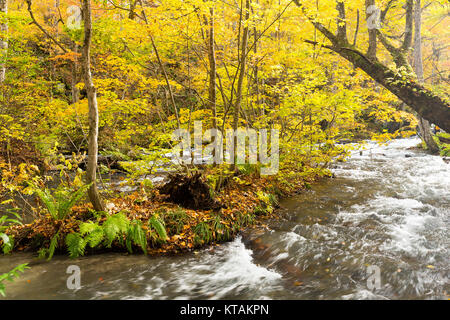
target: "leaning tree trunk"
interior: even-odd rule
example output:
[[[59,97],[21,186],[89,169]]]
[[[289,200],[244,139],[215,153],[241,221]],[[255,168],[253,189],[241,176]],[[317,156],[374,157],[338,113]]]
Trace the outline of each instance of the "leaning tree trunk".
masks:
[[[8,24],[5,20],[3,23],[0,23],[0,84],[4,82],[6,74],[6,60],[8,47],[7,36],[8,28]],[[0,0],[0,13],[2,13],[2,15],[6,15],[8,12],[8,7],[7,0]]]
[[[363,55],[352,48],[345,47],[336,47],[332,46],[333,50],[362,70],[409,106],[422,117],[427,120],[438,125],[446,131],[450,131],[450,110],[448,102],[416,82],[412,80],[405,81],[397,74],[385,66],[376,61],[372,61],[368,59]]]
[[[321,23],[315,20],[307,13],[302,4],[301,0],[294,0],[297,5],[302,9],[307,17],[317,30],[319,30],[332,44],[322,46],[335,52],[350,62],[356,67],[361,69],[367,74],[409,106],[422,117],[427,120],[450,132],[450,110],[448,101],[418,83],[412,79],[403,80],[402,76],[382,64],[376,59],[371,59],[358,50],[345,39],[339,37],[333,33]],[[304,40],[308,43],[317,44],[315,41]],[[410,34],[407,32],[408,41],[404,41],[409,43]]]
[[[104,207],[97,188],[96,177],[98,154],[98,125],[99,119],[96,88],[93,83],[91,69],[90,54],[92,35],[92,23],[91,0],[83,0],[84,35],[83,56],[84,80],[88,98],[89,116],[88,158],[87,169],[87,182],[91,184],[88,194],[95,211],[104,211]]]
[[[424,84],[423,60],[422,55],[422,48],[421,25],[422,18],[421,9],[421,0],[415,0],[414,16],[415,26],[414,51],[414,69],[419,83]],[[439,153],[439,148],[437,144],[434,140],[432,135],[429,121],[418,115],[419,124],[419,128],[422,135],[423,140],[426,144],[429,151],[433,153]]]

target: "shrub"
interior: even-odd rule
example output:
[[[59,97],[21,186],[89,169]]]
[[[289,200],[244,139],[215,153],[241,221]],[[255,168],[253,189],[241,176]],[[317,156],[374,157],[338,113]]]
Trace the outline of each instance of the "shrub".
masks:
[[[52,195],[48,189],[41,189],[34,184],[30,182],[30,184],[34,191],[43,203],[53,219],[56,220],[61,220],[65,219],[68,214],[73,206],[83,197],[91,185],[85,185],[81,187],[76,191],[68,189],[63,187],[58,187]]]

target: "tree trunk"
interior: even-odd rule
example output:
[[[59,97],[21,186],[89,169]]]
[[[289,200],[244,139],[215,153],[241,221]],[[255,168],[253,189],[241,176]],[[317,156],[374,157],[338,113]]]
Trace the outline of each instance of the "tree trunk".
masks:
[[[423,118],[436,124],[450,133],[450,110],[448,102],[443,99],[421,85],[412,80],[408,81],[404,81],[400,76],[385,66],[378,62],[371,61],[363,55],[352,48],[342,47],[338,47],[332,46],[332,50],[344,57],[354,65],[362,70],[418,113]]]
[[[6,62],[8,46],[7,36],[8,28],[8,24],[9,23],[5,22],[0,24],[0,84],[4,82],[6,74]],[[7,0],[0,0],[0,11],[2,15],[6,15],[8,12],[8,7]]]
[[[424,79],[422,49],[421,24],[422,17],[421,10],[421,0],[415,0],[414,18],[415,24],[414,51],[414,69],[419,83],[423,85]],[[434,140],[431,132],[430,123],[426,120],[420,116],[418,116],[419,124],[419,128],[422,135],[422,138],[426,144],[429,151],[433,153],[439,153],[439,148],[437,144]]]
[[[209,23],[210,27],[209,29],[208,46],[208,53],[210,69],[209,72],[209,103],[213,116],[213,128],[217,130],[217,121],[216,98],[216,66],[215,45],[215,41],[214,18],[214,9],[212,6],[210,9],[210,19]]]
[[[217,95],[216,86],[216,76],[217,68],[216,64],[215,43],[215,33],[214,22],[215,18],[214,7],[210,7],[210,12],[209,26],[208,45],[209,72],[209,81],[208,98],[209,106],[211,110],[213,118],[212,125],[213,129],[217,129],[218,126],[217,121],[216,96]],[[213,158],[216,160],[217,158],[217,148],[214,148]],[[211,142],[217,143],[216,139],[219,137],[215,136]],[[216,165],[218,161],[214,161],[214,165]]]
[[[309,17],[299,0],[294,0],[297,5],[302,8],[310,21],[332,44],[322,46],[335,52],[350,62],[356,67],[362,70],[418,113],[422,117],[427,120],[450,132],[450,110],[448,101],[440,97],[430,90],[427,89],[412,79],[403,80],[401,76],[381,63],[376,59],[370,59],[346,41],[337,37],[321,23]],[[402,48],[410,41],[410,30],[405,34],[405,40]],[[315,41],[304,40],[308,43],[317,44]],[[411,22],[408,15],[407,24]]]
[[[87,169],[87,183],[92,184],[88,192],[91,203],[96,211],[104,211],[104,206],[98,191],[96,180],[96,176],[98,155],[98,124],[99,120],[96,88],[93,83],[91,69],[90,54],[92,35],[92,23],[91,0],[83,0],[84,35],[83,54],[84,80],[88,98],[89,116],[88,158]]]
[[[374,27],[376,26],[368,26],[369,44],[368,51],[367,49],[367,54],[368,58],[372,59],[376,59],[377,49],[377,33],[375,28]],[[368,8],[374,8],[375,4],[375,0],[365,0],[366,12],[366,20],[368,20],[371,15],[375,14],[377,14],[371,11],[369,15]]]
[[[71,70],[71,85],[72,99],[72,103],[77,103],[79,100],[79,90],[76,86],[78,82],[77,67],[78,62],[77,61],[77,57],[75,57],[73,63],[72,61]],[[73,49],[74,53],[78,53],[78,45],[74,43]]]
[[[245,18],[244,22],[245,26],[243,32],[241,50],[241,56],[239,59],[239,75],[236,93],[236,99],[234,111],[233,129],[235,134],[234,139],[233,164],[232,166],[233,170],[236,170],[237,154],[237,131],[239,123],[239,115],[241,106],[243,81],[245,76],[246,63],[248,42],[248,37],[249,29],[248,25],[250,5],[250,0],[246,0],[246,5],[245,9],[241,7],[241,10],[245,10]]]

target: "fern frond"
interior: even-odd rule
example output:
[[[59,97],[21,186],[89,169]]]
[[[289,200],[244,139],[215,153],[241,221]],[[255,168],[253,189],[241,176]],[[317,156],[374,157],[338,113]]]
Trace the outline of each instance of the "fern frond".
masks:
[[[133,220],[130,224],[127,235],[127,247],[130,253],[132,253],[131,242],[141,247],[144,253],[147,254],[147,240],[145,232],[142,227],[142,222],[138,220]]]
[[[62,199],[59,203],[58,212],[59,219],[64,219],[69,212],[72,207],[85,195],[86,191],[90,188],[92,184],[88,184],[90,185],[85,185],[83,186],[75,192],[73,194],[70,198],[70,199],[65,201],[63,200]]]
[[[100,227],[99,225],[91,221],[90,221],[80,224],[80,231],[81,235],[85,235],[90,233],[94,231],[95,230]]]
[[[57,232],[53,237],[50,242],[50,245],[47,252],[48,253],[48,257],[47,259],[48,261],[51,260],[58,245],[59,237],[59,232]]]
[[[93,248],[97,246],[104,240],[105,236],[105,234],[102,227],[98,226],[98,228],[97,228],[90,233],[85,239],[91,248]]]
[[[23,264],[19,265],[12,270],[6,273],[2,274],[0,274],[0,295],[5,296],[6,296],[5,291],[5,285],[2,283],[6,280],[11,282],[15,280],[14,279],[19,277],[19,272],[20,272],[24,273],[25,269],[29,269],[28,264],[28,263]]]
[[[71,233],[66,236],[65,242],[71,258],[76,258],[84,255],[85,247],[87,242],[82,237],[79,233]]]
[[[160,219],[155,216],[154,216],[150,219],[149,220],[149,227],[154,229],[162,240],[166,241],[168,238],[166,230],[164,225],[161,219]]]
[[[3,233],[0,232],[0,239],[3,241],[2,248],[4,254],[7,254],[11,252],[14,246],[14,241],[13,237],[8,236],[7,234]]]
[[[103,224],[103,229],[106,239],[106,246],[111,247],[112,242],[121,234],[127,233],[129,225],[129,220],[123,213],[119,213],[109,217]]]
[[[40,189],[36,186],[32,184],[35,190],[35,192],[46,207],[50,214],[54,219],[58,219],[58,212],[55,201],[54,197],[51,195],[47,189],[42,190]]]

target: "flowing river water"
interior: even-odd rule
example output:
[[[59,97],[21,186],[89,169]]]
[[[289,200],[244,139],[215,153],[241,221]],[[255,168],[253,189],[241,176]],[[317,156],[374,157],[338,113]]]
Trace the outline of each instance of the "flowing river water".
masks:
[[[230,243],[176,256],[148,257],[142,255],[104,254],[72,260],[59,256],[48,262],[39,261],[28,254],[15,254],[0,258],[0,273],[20,263],[31,262],[31,268],[13,283],[7,283],[7,298],[12,299],[448,299],[450,290],[448,278],[450,262],[448,249],[450,242],[450,164],[445,163],[442,158],[409,148],[417,145],[420,141],[414,138],[391,141],[386,147],[370,143],[363,152],[355,151],[349,161],[335,164],[333,170],[335,177],[316,184],[309,190],[282,202],[282,219],[269,223],[268,229],[249,230]],[[69,290],[66,285],[67,277],[66,270],[72,264],[81,268],[81,290]]]

